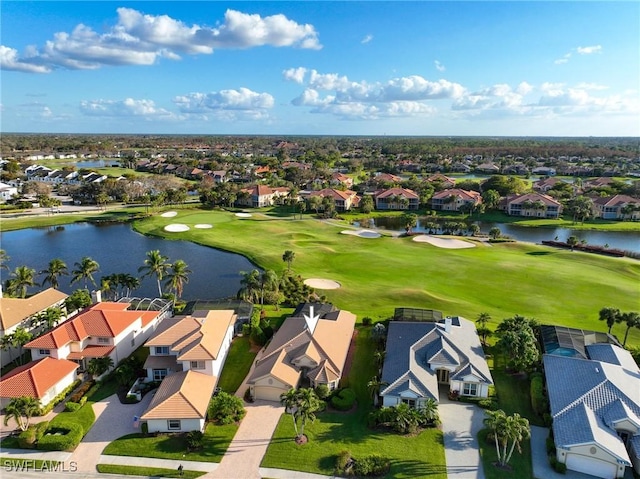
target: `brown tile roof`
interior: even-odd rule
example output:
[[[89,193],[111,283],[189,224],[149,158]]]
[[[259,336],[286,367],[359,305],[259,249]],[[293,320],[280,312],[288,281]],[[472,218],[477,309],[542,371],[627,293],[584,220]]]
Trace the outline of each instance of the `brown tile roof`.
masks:
[[[190,370],[175,373],[165,377],[152,400],[147,410],[142,414],[141,419],[145,420],[154,419],[201,419],[206,417],[207,408],[217,381],[217,377]]]
[[[376,192],[375,197],[378,198],[384,198],[396,196],[403,196],[409,198],[419,199],[419,195],[418,195],[412,190],[398,187],[394,187],[389,189],[378,192]]]
[[[605,206],[623,206],[627,204],[633,204],[640,205],[640,199],[634,198],[630,196],[626,195],[614,195],[616,196],[604,197],[598,197],[593,199],[594,204]]]
[[[0,322],[2,330],[6,330],[37,313],[45,310],[49,307],[54,306],[68,297],[66,294],[53,288],[49,288],[26,299],[18,298],[0,298]]]
[[[30,362],[11,371],[0,379],[0,397],[10,398],[24,396],[34,397],[39,399],[43,397],[49,389],[66,376],[79,367],[77,363],[62,359],[56,359],[49,357]]]
[[[393,182],[400,183],[402,180],[402,178],[398,176],[391,174],[386,173],[382,173],[374,177],[376,178],[372,181],[379,182]]]
[[[318,191],[314,191],[308,196],[332,197],[335,201],[335,199],[344,200],[351,198],[353,199],[356,195],[355,191],[347,190],[338,190],[330,188],[326,188]]]
[[[276,353],[260,361],[256,366],[248,383],[253,383],[259,379],[266,376],[272,376],[290,387],[296,387],[299,381],[301,375],[301,371],[290,365],[287,356],[287,351],[283,349]]]
[[[546,205],[544,206],[560,206],[560,203],[549,196],[544,194],[538,193],[528,193],[528,194],[508,196],[507,200],[507,204],[518,204],[523,203],[527,201],[533,202],[540,201]]]
[[[464,190],[457,188],[443,190],[438,192],[433,195],[432,199],[442,199],[447,198],[451,196],[455,196],[460,198],[466,201],[481,201],[481,193],[471,190]]]

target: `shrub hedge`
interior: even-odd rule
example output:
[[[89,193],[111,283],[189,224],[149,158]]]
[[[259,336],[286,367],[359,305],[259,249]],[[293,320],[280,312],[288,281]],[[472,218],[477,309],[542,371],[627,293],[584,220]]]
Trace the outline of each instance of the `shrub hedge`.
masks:
[[[531,375],[530,386],[530,392],[532,408],[537,415],[542,417],[546,413],[548,412],[549,405],[544,393],[544,381],[541,373],[534,373]]]
[[[82,425],[70,422],[62,426],[58,425],[54,427],[49,427],[46,432],[38,442],[37,449],[42,450],[48,450],[65,451],[74,449],[80,442],[84,434]]]
[[[81,385],[78,389],[69,399],[71,401],[77,403],[81,402],[80,401],[85,395],[92,387],[95,383],[95,381],[91,380],[87,381]]]
[[[343,451],[337,456],[336,463],[336,475],[345,476],[370,477],[379,477],[384,476],[390,471],[390,461],[377,454],[373,454],[357,459],[353,457],[349,451]]]
[[[40,411],[39,415],[43,416],[47,414],[52,411],[54,407],[65,399],[70,392],[74,389],[80,384],[81,380],[77,379],[79,380],[74,381],[71,385],[66,388],[51,401],[44,407]]]
[[[342,411],[347,411],[351,409],[354,405],[356,400],[356,394],[352,389],[348,388],[343,388],[331,397],[331,405],[336,409]]]

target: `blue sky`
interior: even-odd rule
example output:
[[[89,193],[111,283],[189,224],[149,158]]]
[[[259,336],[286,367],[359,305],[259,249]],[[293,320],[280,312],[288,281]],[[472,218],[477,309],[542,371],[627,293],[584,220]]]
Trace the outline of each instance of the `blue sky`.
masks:
[[[196,1],[113,2],[1,1],[0,79],[2,132],[329,135],[610,136],[640,136],[640,2],[453,2],[390,2],[266,1],[244,2]]]

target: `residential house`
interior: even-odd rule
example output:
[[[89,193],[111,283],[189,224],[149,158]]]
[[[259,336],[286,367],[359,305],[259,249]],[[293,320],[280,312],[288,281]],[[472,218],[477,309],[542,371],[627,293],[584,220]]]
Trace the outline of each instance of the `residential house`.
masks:
[[[351,188],[353,185],[353,179],[350,177],[339,172],[334,172],[331,176],[331,184],[338,185],[343,185],[348,188]]]
[[[245,188],[241,189],[236,202],[236,206],[242,206],[258,208],[263,207],[272,206],[280,199],[287,197],[290,193],[290,189],[287,187],[271,187],[264,185],[256,185],[250,188]]]
[[[616,181],[610,177],[597,177],[599,178],[590,179],[583,182],[583,189],[586,191],[590,189],[608,187]]]
[[[525,165],[521,163],[516,163],[516,164],[505,166],[502,171],[502,174],[509,175],[527,175],[529,172],[529,168]]]
[[[377,192],[374,195],[375,205],[376,209],[383,210],[414,210],[418,209],[420,200],[419,195],[412,190],[399,187],[396,187]]]
[[[444,175],[439,173],[427,177],[425,181],[438,184],[441,186],[441,189],[449,189],[455,187],[456,179]]]
[[[103,175],[93,172],[92,172],[82,176],[82,182],[87,183],[100,183],[107,179],[107,175]]]
[[[387,384],[380,392],[384,406],[393,406],[402,403],[418,408],[429,399],[439,401],[439,391],[441,386],[447,393],[454,392],[462,396],[479,397],[486,397],[493,382],[474,323],[461,317],[448,317],[440,321],[390,321],[388,329],[385,358],[382,373],[382,381]]]
[[[74,360],[80,367],[81,372],[85,370],[90,359],[100,357],[111,357],[115,365],[127,357],[138,347],[142,346],[161,320],[167,315],[170,311],[149,311],[129,310],[130,304],[125,302],[98,302],[75,316],[58,325],[52,330],[27,343],[24,347],[31,350],[33,360],[49,357],[59,360]]]
[[[565,464],[569,470],[580,472],[593,476],[610,479],[625,476],[626,467],[631,467],[640,475],[640,370],[629,352],[616,344],[607,343],[585,344],[586,358],[578,354],[571,356],[544,353],[543,360],[552,419],[552,426],[558,462]]]
[[[280,402],[280,395],[290,389],[299,387],[302,381],[307,381],[312,388],[325,383],[331,391],[338,387],[345,369],[347,356],[354,330],[356,316],[348,311],[336,310],[329,304],[305,304],[299,306],[292,316],[286,319],[267,346],[261,359],[257,361],[254,369],[247,382],[253,398]]]
[[[467,207],[474,207],[482,203],[482,197],[480,193],[472,190],[464,190],[456,188],[438,191],[432,196],[431,203],[433,209],[443,211],[459,211]]]
[[[520,216],[546,218],[559,218],[562,212],[562,204],[551,197],[541,193],[530,193],[519,195],[510,195],[502,202],[503,206],[509,216]]]
[[[545,178],[538,181],[534,182],[532,186],[535,191],[543,193],[546,193],[553,188],[558,184],[565,183],[564,181],[558,178]]]
[[[492,163],[484,163],[480,164],[475,167],[475,171],[485,174],[496,174],[500,172],[500,168],[496,165]]]
[[[539,166],[532,169],[532,174],[547,176],[555,176],[556,174],[556,169],[551,167],[543,166]]]
[[[190,370],[194,370],[215,378],[214,386],[222,369],[234,335],[234,327],[237,317],[236,313],[232,310],[199,310],[188,316],[178,316],[164,321],[144,345],[151,351],[143,367],[147,370],[147,381],[160,381],[173,373]]]
[[[0,201],[3,202],[9,201],[18,195],[18,189],[16,186],[12,186],[8,184],[0,182]]]
[[[43,407],[50,403],[53,399],[76,380],[77,363],[67,360],[59,360],[47,357],[29,362],[14,369],[0,378],[0,409],[4,409],[13,398],[25,396],[37,398]]]
[[[593,213],[595,217],[605,219],[620,220],[629,219],[636,220],[640,219],[640,200],[627,195],[617,195],[606,197],[598,197],[593,199]]]
[[[396,175],[391,174],[387,173],[376,173],[375,177],[373,178],[373,182],[378,183],[391,183],[398,184],[402,182],[403,180],[402,178]]]
[[[357,207],[359,203],[360,199],[354,191],[348,190],[339,190],[330,188],[326,188],[321,190],[311,192],[308,197],[318,196],[322,198],[329,197],[333,199],[336,211],[348,211],[353,207]]]
[[[32,321],[34,317],[50,308],[60,307],[64,311],[64,302],[68,295],[53,288],[49,288],[26,298],[12,298],[0,297],[0,337],[8,335],[14,332],[18,327],[22,327],[28,331],[32,331],[34,327]],[[9,363],[17,352],[17,348],[12,348],[1,355],[1,367]]]
[[[146,421],[149,433],[162,432],[160,433],[203,431],[205,426],[208,406],[216,384],[216,377],[192,370],[186,370],[166,377],[156,392],[147,410],[140,416],[141,420]]]

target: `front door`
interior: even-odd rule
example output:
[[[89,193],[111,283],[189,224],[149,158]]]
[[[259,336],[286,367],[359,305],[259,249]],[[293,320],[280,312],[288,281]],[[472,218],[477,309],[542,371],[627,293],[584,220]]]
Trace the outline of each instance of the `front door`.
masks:
[[[437,375],[438,383],[447,384],[449,384],[449,374],[450,374],[449,370],[445,369],[438,369],[437,371]]]

